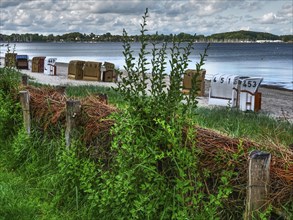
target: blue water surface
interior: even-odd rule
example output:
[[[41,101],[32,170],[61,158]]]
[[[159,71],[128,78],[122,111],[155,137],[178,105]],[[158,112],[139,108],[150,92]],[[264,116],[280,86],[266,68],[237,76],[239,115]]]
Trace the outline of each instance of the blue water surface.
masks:
[[[264,78],[263,84],[279,86],[285,88],[293,90],[293,44],[283,43],[211,43],[210,47],[208,51],[208,56],[204,67],[207,71],[206,78],[210,78],[216,74],[232,74],[242,76],[256,76]],[[74,43],[15,43],[15,53],[28,55],[30,59],[35,56],[56,57],[58,62],[68,62],[71,60],[97,61],[102,62],[107,61],[115,63],[116,67],[122,69],[125,63],[123,55],[123,47],[121,42]],[[188,68],[194,69],[196,64],[199,60],[199,55],[207,45],[206,43],[194,43],[194,49],[189,57],[191,61]],[[132,50],[136,56],[140,49],[140,43],[132,43]],[[1,47],[1,57],[5,56],[6,51],[6,47]],[[168,64],[166,72],[170,72],[170,66]],[[10,44],[12,50],[14,44]],[[151,46],[147,49],[151,52]],[[149,60],[152,58],[149,55]]]

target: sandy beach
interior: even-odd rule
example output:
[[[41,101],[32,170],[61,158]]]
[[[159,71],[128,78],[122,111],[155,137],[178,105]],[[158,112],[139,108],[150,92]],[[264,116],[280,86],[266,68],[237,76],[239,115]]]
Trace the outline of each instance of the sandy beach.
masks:
[[[262,93],[261,100],[261,109],[259,112],[266,114],[279,120],[284,120],[293,123],[293,91],[271,86],[261,86],[258,91]],[[110,87],[116,87],[116,83],[102,82],[92,81],[76,80],[68,79],[67,75],[68,69],[68,63],[56,63],[57,68],[57,72],[55,76],[51,75],[47,75],[42,73],[31,72],[31,70],[21,70],[22,74],[27,74],[30,78],[30,80],[43,84],[52,85],[74,86],[83,85],[92,85]],[[205,97],[198,97],[199,106],[208,107],[214,107],[208,105],[208,98],[210,83],[207,79],[205,82]],[[3,60],[1,60],[1,67],[3,67]]]

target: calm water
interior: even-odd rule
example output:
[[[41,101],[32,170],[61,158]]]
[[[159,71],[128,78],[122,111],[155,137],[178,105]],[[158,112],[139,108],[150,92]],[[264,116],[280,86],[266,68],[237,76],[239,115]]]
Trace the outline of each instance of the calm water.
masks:
[[[264,78],[263,84],[282,86],[282,87],[293,90],[293,44],[275,43],[253,44],[236,43],[230,44],[222,44],[211,44],[208,54],[207,60],[204,68],[207,70],[207,78],[211,78],[215,74],[233,74],[243,76],[259,76]],[[68,62],[77,59],[88,61],[98,61],[102,62],[107,61],[115,63],[116,67],[123,69],[124,61],[122,43],[100,42],[98,43],[17,43],[15,49],[17,54],[28,54],[30,59],[35,56],[57,57],[59,62]],[[189,58],[193,61],[189,64],[189,68],[195,68],[195,64],[199,59],[199,54],[203,52],[206,44],[200,43],[195,45],[195,50]],[[133,50],[136,55],[140,47],[139,43],[133,43]],[[1,57],[5,56],[6,47],[1,47]],[[167,72],[171,69],[168,66]]]

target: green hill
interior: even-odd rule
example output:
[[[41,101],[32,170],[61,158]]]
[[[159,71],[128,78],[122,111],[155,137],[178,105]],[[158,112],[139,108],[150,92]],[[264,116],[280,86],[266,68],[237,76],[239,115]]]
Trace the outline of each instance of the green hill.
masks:
[[[263,32],[259,32],[247,31],[242,30],[240,31],[229,32],[213,34],[208,37],[211,40],[216,40],[220,41],[229,40],[247,41],[266,40],[281,40],[280,36],[275,35],[268,33]]]

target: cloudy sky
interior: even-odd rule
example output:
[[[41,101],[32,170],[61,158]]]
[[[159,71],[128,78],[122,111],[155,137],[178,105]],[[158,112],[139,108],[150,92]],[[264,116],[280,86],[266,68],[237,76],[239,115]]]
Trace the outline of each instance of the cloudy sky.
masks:
[[[267,32],[279,35],[292,34],[293,24],[293,5],[292,0],[0,0],[0,29],[2,34],[22,33],[38,33],[46,35],[51,34],[57,35],[72,32],[103,34],[108,32],[121,35],[124,27],[129,34],[139,34],[141,17],[147,7],[150,15],[148,22],[149,33],[170,34],[170,33],[177,34],[181,32],[193,34],[200,34],[209,35],[215,33],[244,30]]]

